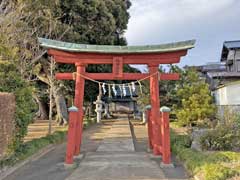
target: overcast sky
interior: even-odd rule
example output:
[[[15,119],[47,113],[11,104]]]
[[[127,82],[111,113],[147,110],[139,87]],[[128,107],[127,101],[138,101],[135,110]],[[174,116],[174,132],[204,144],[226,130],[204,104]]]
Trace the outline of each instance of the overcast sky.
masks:
[[[218,62],[220,57],[223,43],[223,41],[230,40],[240,40],[240,0],[131,0],[132,6],[130,9],[130,13],[131,17],[128,25],[128,29],[126,33],[127,40],[129,45],[159,44],[163,43],[186,40],[195,39],[197,40],[196,47],[190,51],[186,57],[182,59],[181,66],[186,65],[200,65],[209,62]]]

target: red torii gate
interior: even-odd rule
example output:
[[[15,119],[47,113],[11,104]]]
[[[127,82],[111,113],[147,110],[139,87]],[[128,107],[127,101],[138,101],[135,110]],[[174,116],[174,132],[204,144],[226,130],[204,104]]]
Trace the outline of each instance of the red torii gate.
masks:
[[[169,126],[168,113],[164,112],[160,114],[159,87],[159,80],[178,80],[180,75],[176,73],[162,74],[158,73],[160,64],[168,64],[179,63],[181,57],[186,55],[188,50],[194,47],[195,41],[193,40],[161,45],[145,46],[108,46],[104,45],[100,46],[96,45],[89,45],[69,43],[58,41],[41,38],[39,38],[40,45],[48,49],[48,54],[54,58],[56,62],[61,63],[75,64],[77,70],[76,73],[56,73],[55,77],[59,80],[75,80],[75,94],[74,105],[78,108],[78,112],[70,112],[69,117],[69,123],[67,147],[65,163],[68,164],[73,164],[73,155],[79,155],[81,143],[84,111],[83,113],[83,104],[85,79],[104,80],[137,80],[149,77],[150,83],[151,109],[149,115],[148,131],[149,137],[149,146],[153,151],[154,155],[163,155],[163,164],[168,164],[171,162],[170,155],[170,147]],[[112,64],[112,73],[88,73],[84,70],[88,64]],[[138,73],[123,73],[123,64],[146,64],[149,69],[149,73],[144,74]]]

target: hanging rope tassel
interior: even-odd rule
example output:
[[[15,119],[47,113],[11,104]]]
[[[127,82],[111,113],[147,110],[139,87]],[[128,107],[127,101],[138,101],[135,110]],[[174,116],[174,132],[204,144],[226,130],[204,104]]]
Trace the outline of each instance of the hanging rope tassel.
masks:
[[[114,93],[115,98],[117,96],[117,92],[115,84],[113,84],[112,89]]]
[[[136,90],[135,83],[138,83],[140,87],[140,91],[142,95],[143,93],[143,91],[141,81],[143,81],[157,74],[159,79],[160,79],[160,74],[161,76],[160,72],[156,72],[148,76],[136,81],[130,83],[120,84],[112,84],[104,83],[104,84],[101,82],[88,77],[89,76],[86,76],[82,74],[76,72],[72,73],[73,79],[76,79],[76,76],[80,76],[86,79],[99,84],[99,95],[102,96],[102,87],[103,89],[104,95],[107,92],[105,87],[106,85],[111,86],[112,86],[112,91],[113,89],[114,96],[117,96],[118,91],[116,90],[116,86],[118,86],[120,90],[121,97],[123,97],[123,87],[125,87],[125,85],[129,85],[130,84],[132,85],[130,89],[129,90],[132,88],[132,95]],[[111,88],[110,86],[110,90],[109,93],[111,97]],[[125,90],[126,92],[126,89]],[[125,92],[124,93],[125,95]]]
[[[107,91],[105,85],[105,83],[102,84],[103,94],[105,95]]]
[[[108,97],[111,98],[112,98],[111,90],[111,86],[112,85],[108,84]]]
[[[121,86],[122,85],[117,85],[119,86],[121,98],[123,97],[123,90]]]
[[[132,90],[132,91],[134,94],[136,90],[135,83],[134,82],[131,82]]]
[[[128,84],[128,86],[131,98],[133,97],[132,88],[131,84]]]
[[[122,87],[123,85],[123,96],[125,97],[127,94],[125,85],[123,83]]]
[[[140,81],[137,81],[139,85],[141,94],[143,94],[142,87],[142,85]]]

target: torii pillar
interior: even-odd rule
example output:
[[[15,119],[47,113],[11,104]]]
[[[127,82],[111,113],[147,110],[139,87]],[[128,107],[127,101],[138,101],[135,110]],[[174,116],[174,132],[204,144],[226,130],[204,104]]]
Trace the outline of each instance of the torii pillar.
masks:
[[[77,63],[75,64],[77,72],[75,84],[75,95],[74,102],[75,106],[79,109],[77,118],[76,129],[75,142],[75,146],[74,155],[76,156],[80,154],[80,148],[82,136],[83,124],[83,119],[84,115],[83,108],[84,87],[85,83],[85,79],[81,76],[77,75],[85,73],[85,65],[80,63]]]
[[[151,107],[151,112],[150,110],[151,116],[152,126],[153,142],[152,147],[153,145],[153,151],[154,155],[160,155],[161,153],[158,148],[159,147],[161,146],[161,137],[160,124],[160,109],[159,90],[159,75],[158,73],[159,69],[159,65],[157,64],[150,64],[148,65],[149,69],[149,73],[154,75],[150,77],[150,89]]]

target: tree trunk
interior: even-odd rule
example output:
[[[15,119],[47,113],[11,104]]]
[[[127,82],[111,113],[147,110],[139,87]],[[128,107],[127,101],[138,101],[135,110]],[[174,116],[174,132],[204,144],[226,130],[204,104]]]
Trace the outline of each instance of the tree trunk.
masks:
[[[53,95],[56,106],[57,115],[56,116],[56,123],[57,121],[60,125],[64,124],[64,125],[68,123],[68,114],[66,102],[64,97],[61,92],[60,87],[59,89],[57,84],[53,83]],[[49,74],[47,77],[43,75],[39,74],[41,73],[36,73],[36,74],[40,81],[41,81],[47,84],[48,85],[50,85],[49,78]]]
[[[65,126],[68,122],[68,113],[67,108],[66,101],[64,97],[61,93],[59,89],[54,86],[53,87],[53,95],[55,100],[57,113],[56,120],[60,125],[64,124]]]
[[[38,105],[38,112],[36,114],[36,118],[42,120],[47,120],[48,118],[47,106],[46,103],[44,103],[35,93],[33,96],[35,100]]]

